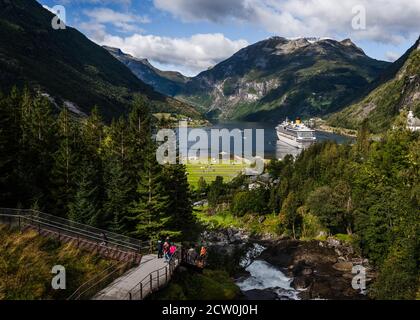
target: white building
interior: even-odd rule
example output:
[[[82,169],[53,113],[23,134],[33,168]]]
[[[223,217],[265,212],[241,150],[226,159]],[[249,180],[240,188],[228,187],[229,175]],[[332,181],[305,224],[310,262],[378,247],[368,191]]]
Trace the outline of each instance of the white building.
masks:
[[[415,117],[413,111],[409,111],[409,112],[407,120],[407,128],[412,131],[420,131],[420,119]]]

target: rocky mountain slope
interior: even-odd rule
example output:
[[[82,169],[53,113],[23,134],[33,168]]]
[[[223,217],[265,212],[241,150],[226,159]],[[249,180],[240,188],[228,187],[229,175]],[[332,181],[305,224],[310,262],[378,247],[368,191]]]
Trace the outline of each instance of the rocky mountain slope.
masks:
[[[340,42],[328,39],[308,39],[304,38],[292,40],[279,37],[273,37],[242,49],[231,57],[188,81],[184,87],[176,96],[190,102],[200,109],[229,119],[264,120],[277,121],[284,117],[323,115],[339,110],[348,103],[362,90],[388,67],[389,63],[375,60],[369,57],[349,39]]]
[[[73,111],[79,113],[88,113],[94,105],[98,105],[105,117],[110,118],[125,112],[134,94],[141,94],[148,97],[155,111],[176,112],[198,117],[197,111],[186,104],[165,96],[153,90],[153,88],[137,78],[125,65],[121,63],[105,50],[88,39],[74,28],[68,27],[64,30],[54,30],[51,25],[53,14],[46,10],[36,0],[0,0],[0,90],[7,92],[13,85],[21,86],[27,85],[51,96],[59,106],[65,104]]]
[[[420,39],[398,60],[384,72],[383,76],[376,81],[371,91],[357,102],[349,106],[342,111],[330,117],[329,123],[334,126],[351,128],[356,129],[367,118],[371,130],[374,132],[380,132],[389,128],[402,110],[413,110],[418,117],[420,117]]]
[[[123,52],[119,49],[105,46],[103,47],[121,62],[125,64],[139,79],[153,87],[156,91],[170,96],[174,96],[181,90],[188,79],[187,77],[178,72],[170,71],[163,71],[156,68],[146,59],[139,59]]]

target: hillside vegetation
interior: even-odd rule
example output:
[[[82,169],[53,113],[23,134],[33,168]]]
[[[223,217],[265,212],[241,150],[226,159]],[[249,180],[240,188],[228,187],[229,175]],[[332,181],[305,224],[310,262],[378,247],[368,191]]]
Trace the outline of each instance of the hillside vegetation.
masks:
[[[241,50],[228,59],[190,79],[175,96],[181,99],[188,101],[200,110],[222,118],[233,119],[278,121],[286,117],[324,115],[339,110],[349,103],[389,66],[389,63],[370,58],[350,40],[338,41],[327,39],[314,40],[304,39],[289,40],[281,37],[273,37],[249,46]]]
[[[392,126],[393,123],[402,110],[413,110],[420,118],[420,43],[418,40],[415,45],[399,60],[395,63],[385,75],[385,79],[382,79],[372,91],[358,102],[346,108],[342,111],[332,116],[329,120],[330,124],[337,127],[344,127],[353,129],[357,129],[363,121],[367,120],[370,128],[374,133],[383,132]]]
[[[91,41],[74,28],[68,27],[64,30],[55,30],[50,26],[54,14],[43,8],[36,0],[16,0],[12,1],[0,0],[0,89],[7,92],[15,85],[22,88],[25,84],[41,92],[51,95],[60,108],[64,102],[70,102],[73,110],[87,114],[96,104],[107,119],[126,113],[135,93],[142,94],[150,100],[153,108],[156,112],[162,111],[179,113],[197,117],[198,113],[188,105],[158,93],[151,87],[140,80],[127,68],[104,49]]]
[[[191,229],[194,223],[188,182],[185,167],[181,165],[160,165],[156,158],[156,144],[152,137],[152,133],[155,123],[146,100],[139,96],[134,99],[129,115],[112,121],[111,125],[106,125],[96,107],[88,117],[80,119],[71,116],[69,111],[65,108],[57,115],[53,113],[53,106],[45,97],[32,93],[28,90],[21,91],[14,89],[8,96],[0,96],[0,206],[10,208],[33,208],[89,225],[144,239],[155,238],[169,235],[191,237]]]
[[[363,256],[368,258],[379,272],[379,276],[369,290],[371,297],[379,299],[414,299],[419,289],[420,219],[419,215],[420,201],[420,134],[408,131],[402,126],[388,132],[377,142],[370,141],[370,134],[366,126],[360,129],[356,145],[339,145],[333,142],[328,142],[317,144],[304,151],[296,160],[290,156],[281,161],[273,160],[266,169],[273,179],[269,185],[262,183],[260,188],[247,188],[250,183],[247,177],[239,176],[227,184],[220,178],[198,191],[207,195],[209,206],[196,215],[200,220],[216,227],[244,227],[256,233],[269,233],[302,240],[318,238],[330,234],[350,241]]]
[[[23,300],[56,299],[66,299],[81,285],[109,267],[114,262],[105,260],[97,256],[77,249],[69,244],[63,245],[56,241],[38,236],[37,232],[31,231],[22,233],[8,229],[4,225],[0,225],[0,300]],[[51,273],[52,267],[56,265],[63,265],[66,269],[66,282],[67,288],[64,290],[54,290],[50,284],[54,275]]]

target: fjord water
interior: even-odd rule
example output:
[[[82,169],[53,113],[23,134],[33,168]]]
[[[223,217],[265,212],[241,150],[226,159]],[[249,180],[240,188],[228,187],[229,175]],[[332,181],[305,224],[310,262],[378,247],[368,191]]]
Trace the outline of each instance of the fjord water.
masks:
[[[303,150],[301,150],[278,141],[275,127],[278,126],[275,123],[261,122],[227,121],[220,121],[210,126],[199,128],[205,130],[208,134],[210,140],[210,129],[226,129],[230,130],[238,129],[242,131],[246,129],[264,129],[264,144],[265,158],[270,159],[275,158],[280,159],[289,154],[296,156]],[[319,142],[330,140],[340,143],[352,142],[352,138],[331,133],[317,131],[316,134],[318,143]],[[233,144],[231,140],[231,150],[224,150],[220,144],[220,148],[219,152],[229,152],[233,155]],[[253,151],[255,151],[255,130],[253,133]],[[189,146],[193,146],[195,142],[189,142]],[[189,128],[189,132],[194,129]]]

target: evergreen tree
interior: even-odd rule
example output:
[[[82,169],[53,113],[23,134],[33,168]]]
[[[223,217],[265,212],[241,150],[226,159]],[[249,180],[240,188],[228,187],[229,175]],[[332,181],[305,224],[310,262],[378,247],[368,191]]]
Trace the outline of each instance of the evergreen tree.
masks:
[[[71,118],[68,109],[64,107],[60,113],[57,120],[58,133],[57,137],[58,149],[54,154],[53,159],[54,163],[51,172],[51,187],[52,203],[49,211],[59,216],[66,217],[68,212],[68,206],[74,195],[75,189],[76,178],[75,176],[78,169],[78,164],[81,157],[75,141],[80,141],[79,129],[76,124]]]
[[[69,218],[74,221],[93,226],[99,226],[101,217],[99,187],[97,183],[97,177],[98,173],[95,169],[89,162],[85,162],[83,166],[79,169],[76,185],[76,192],[74,198],[69,206]]]
[[[151,115],[146,100],[141,96],[135,96],[132,106],[131,112],[129,113],[127,122],[126,135],[127,147],[125,151],[125,156],[124,165],[130,181],[129,183],[132,187],[130,195],[131,201],[135,201],[137,197],[137,188],[139,181],[140,173],[143,169],[143,164],[145,161],[146,152],[145,151],[148,146],[151,142],[151,138],[152,134],[151,129]]]
[[[22,133],[20,141],[21,153],[20,151],[19,177],[27,194],[22,201],[28,206],[37,201],[42,209],[51,201],[49,175],[53,161],[52,156],[55,151],[56,128],[54,119],[52,113],[52,108],[51,104],[47,98],[39,96],[33,98],[28,90],[25,90],[21,102],[21,129]]]
[[[103,133],[103,124],[102,119],[100,115],[98,107],[95,106],[92,110],[90,115],[85,121],[83,128],[83,135],[84,141],[88,151],[92,157],[98,157],[101,152],[102,142],[104,134]]]
[[[198,181],[197,186],[197,194],[200,196],[206,195],[208,191],[208,185],[205,179],[201,176]]]
[[[129,183],[129,179],[124,170],[121,162],[115,158],[108,159],[105,172],[105,183],[106,195],[104,203],[104,219],[106,222],[106,226],[113,231],[119,233],[127,233],[130,231],[134,230],[133,222],[128,219],[130,204],[130,195],[131,187]]]
[[[169,226],[173,232],[180,232],[184,239],[192,236],[191,231],[193,228],[195,222],[195,218],[193,214],[191,196],[186,173],[186,169],[184,165],[166,165],[164,169],[165,185],[166,192],[168,196],[168,205],[167,216],[171,217],[171,222]]]
[[[127,125],[126,121],[122,116],[117,120],[113,120],[110,127],[108,128],[107,133],[104,144],[106,148],[107,157],[115,158],[122,162],[126,162],[127,158],[127,152],[129,140],[127,130]]]
[[[219,176],[217,176],[215,180],[210,185],[208,195],[208,201],[210,206],[215,206],[221,201],[226,189],[225,186],[223,182],[223,177]]]
[[[0,91],[0,205],[6,207],[14,207],[19,201],[19,194],[20,186],[18,178],[18,161],[20,154],[19,139],[20,141],[20,112],[18,112],[20,103],[20,94],[15,87],[12,91],[10,96],[4,97]]]
[[[156,162],[155,148],[150,140],[144,152],[144,158],[143,169],[140,173],[140,179],[137,188],[137,199],[130,211],[132,215],[131,219],[135,222],[136,228],[133,234],[143,239],[156,238],[163,235],[174,235],[168,230],[168,226],[171,222],[169,216],[167,216],[169,200],[165,187],[162,167]]]

